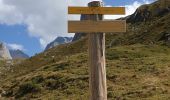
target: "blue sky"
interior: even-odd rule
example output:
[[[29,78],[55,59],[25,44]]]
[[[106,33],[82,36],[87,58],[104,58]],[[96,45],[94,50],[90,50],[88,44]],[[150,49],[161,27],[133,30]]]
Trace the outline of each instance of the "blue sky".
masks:
[[[46,44],[53,40],[58,36],[74,36],[72,35],[68,35],[62,26],[66,25],[66,22],[67,14],[63,12],[66,10],[68,5],[64,5],[64,1],[66,0],[57,0],[58,1],[63,2],[63,7],[62,5],[57,3],[56,0],[47,1],[49,0],[45,0],[16,0],[12,0],[14,1],[8,0],[0,0],[0,41],[4,42],[12,49],[21,49],[26,53],[31,56],[35,54],[36,53],[42,52]],[[118,6],[125,6],[129,5],[129,10],[133,11],[128,13],[132,13],[135,9],[135,7],[140,5],[144,3],[150,2],[153,0],[104,0],[105,4],[105,5]],[[84,1],[86,1],[81,0],[77,2],[77,0],[72,0],[72,3],[76,5],[86,5]],[[30,4],[31,6],[28,5]]]
[[[114,6],[119,6],[126,5],[130,5],[134,2],[136,1],[141,2],[145,2],[145,0],[104,0],[104,1],[106,5],[110,5],[110,4]],[[152,1],[154,0],[149,0]]]
[[[0,24],[0,41],[2,41],[9,44],[9,45],[12,44],[17,44],[23,46],[22,48],[17,48],[20,49],[24,49],[24,53],[25,52],[30,55],[32,55],[37,52],[40,52],[41,51],[41,47],[37,38],[33,37],[32,37],[28,35],[27,26],[23,25],[12,25]]]

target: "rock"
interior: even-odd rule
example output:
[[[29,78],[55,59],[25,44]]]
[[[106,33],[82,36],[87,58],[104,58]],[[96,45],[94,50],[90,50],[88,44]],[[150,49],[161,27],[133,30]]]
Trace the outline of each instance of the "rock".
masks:
[[[57,38],[46,46],[45,50],[47,50],[61,44],[67,43],[71,42],[73,38],[71,37],[57,37]]]
[[[125,17],[125,18],[129,24],[130,23],[143,22],[154,18],[157,17],[161,17],[169,13],[170,13],[170,2],[166,0],[161,0],[157,1],[151,4],[148,4],[140,6],[135,12],[135,13],[129,16]]]
[[[8,49],[4,43],[0,43],[0,59],[7,60],[13,59],[12,58],[10,54]]]

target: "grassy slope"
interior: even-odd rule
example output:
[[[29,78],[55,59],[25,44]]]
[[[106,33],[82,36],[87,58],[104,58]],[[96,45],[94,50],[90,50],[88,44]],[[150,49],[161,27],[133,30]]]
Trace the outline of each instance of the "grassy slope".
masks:
[[[152,100],[163,99],[167,100],[170,99],[170,76],[167,75],[170,73],[170,50],[168,47],[155,45],[150,46],[146,45],[137,44],[135,45],[125,46],[121,46],[113,47],[107,50],[107,67],[108,99],[127,99],[129,100],[146,99]],[[79,53],[68,57],[68,58],[52,64],[50,65],[44,66],[30,73],[9,81],[5,83],[4,88],[7,92],[5,96],[8,97],[14,97],[22,99],[27,98],[32,98],[37,99],[39,98],[47,100],[49,99],[52,100],[54,99],[63,100],[71,98],[73,100],[88,100],[88,73],[87,60],[87,56],[86,52],[83,53]]]
[[[2,60],[1,58],[0,63],[0,83],[2,82],[4,78],[6,78],[7,75],[10,68],[9,63],[8,65],[6,60]],[[0,84],[0,85],[1,85],[2,84]],[[1,88],[1,87],[0,86],[0,88]]]
[[[5,61],[0,60],[0,74],[1,72],[3,67],[5,63],[3,62]]]
[[[130,24],[129,22],[128,27],[127,33],[121,33],[123,34],[119,33],[117,34],[107,35],[107,44],[115,46],[116,45],[129,45],[138,43],[147,44],[167,44],[167,42],[161,41],[159,41],[159,40],[163,34],[163,32],[165,32],[170,33],[170,13],[168,14],[167,15],[160,18],[154,18],[153,20],[145,22],[140,22],[132,24]],[[113,41],[110,41],[111,40]]]
[[[4,65],[4,61],[2,60],[0,60],[0,67]]]
[[[21,75],[26,74],[34,70],[36,70],[36,69],[45,65],[51,64],[57,62],[61,60],[63,60],[70,56],[75,54],[78,53],[85,51],[88,51],[86,50],[87,46],[86,43],[83,41],[86,39],[84,39],[73,43],[61,45],[55,48],[53,48],[49,50],[39,54],[27,60],[24,60],[23,62],[12,66],[13,70],[9,75],[8,77],[10,78],[12,77],[16,77]]]

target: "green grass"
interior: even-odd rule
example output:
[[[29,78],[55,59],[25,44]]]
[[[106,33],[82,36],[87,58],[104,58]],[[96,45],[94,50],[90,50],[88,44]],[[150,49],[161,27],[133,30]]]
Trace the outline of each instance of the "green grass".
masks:
[[[5,63],[3,60],[0,60],[0,67],[2,67]]]
[[[135,44],[137,45],[122,46],[118,46],[107,49],[106,53],[107,63],[107,74],[108,96],[109,100],[117,99],[136,100],[167,100],[170,98],[170,83],[169,85],[170,80],[170,76],[168,76],[170,72],[170,50],[167,46],[152,45],[148,46],[148,45]],[[65,100],[69,99],[74,100],[88,100],[89,93],[88,90],[88,65],[87,61],[88,57],[86,52],[80,53],[70,56],[66,59],[63,59],[50,65],[44,66],[39,68],[34,71],[11,80],[7,82],[3,85],[3,89],[9,93],[4,95],[6,97],[15,97],[22,100],[22,99],[26,98],[50,100]]]
[[[0,60],[0,77],[3,77],[4,74],[3,73],[5,68],[4,67],[6,63],[4,60]],[[0,81],[1,81],[1,80],[0,79]]]

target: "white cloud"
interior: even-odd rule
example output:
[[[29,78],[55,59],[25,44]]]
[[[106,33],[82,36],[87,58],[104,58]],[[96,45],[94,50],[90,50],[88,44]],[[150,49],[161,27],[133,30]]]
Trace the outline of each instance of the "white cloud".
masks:
[[[51,42],[51,40],[53,40],[58,36],[73,36],[73,34],[67,34],[67,17],[68,19],[67,11],[68,3],[70,4],[68,5],[73,5],[86,6],[86,4],[92,0],[47,0],[0,0],[0,23],[12,25],[13,24],[23,24],[27,25],[29,33],[29,35],[35,37],[39,38],[40,44],[41,42],[42,47],[45,47],[47,43]]]
[[[100,0],[0,0],[0,23],[12,25],[10,24],[23,24],[27,25],[29,33],[30,36],[38,38],[41,45],[44,49],[45,45],[55,39],[58,36],[73,36],[73,34],[68,34],[67,31],[67,21],[68,17],[67,10],[68,5],[71,6],[87,6],[87,3],[91,1],[102,1]],[[131,5],[127,5],[127,12],[129,12],[125,15],[131,14],[141,3],[140,3],[136,1]],[[70,18],[68,19],[79,19],[79,16],[69,16]],[[105,18],[115,18],[115,16],[108,16]],[[146,2],[148,1],[146,0],[145,0]],[[116,16],[119,17],[121,16]]]
[[[21,23],[23,18],[22,19],[22,15],[15,9],[15,7],[4,3],[4,0],[0,0],[0,24],[10,24],[8,25],[13,24],[20,24]]]
[[[124,17],[133,14],[136,11],[137,8],[142,5],[144,4],[148,4],[151,3],[153,0],[143,0],[143,2],[135,1],[135,2],[133,2],[131,5],[126,5],[124,7],[126,7],[126,14],[125,15],[106,15],[104,16],[105,19],[117,19],[117,18]],[[123,7],[123,6],[122,7]]]
[[[7,44],[8,48],[14,50],[18,50],[25,51],[26,50],[23,45],[17,44],[13,43],[15,44]]]

